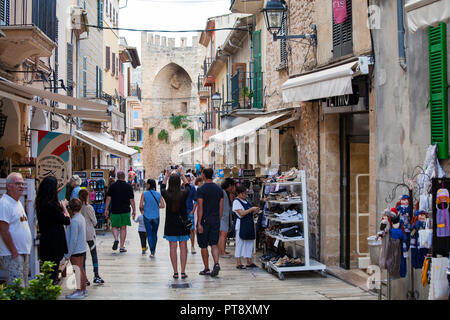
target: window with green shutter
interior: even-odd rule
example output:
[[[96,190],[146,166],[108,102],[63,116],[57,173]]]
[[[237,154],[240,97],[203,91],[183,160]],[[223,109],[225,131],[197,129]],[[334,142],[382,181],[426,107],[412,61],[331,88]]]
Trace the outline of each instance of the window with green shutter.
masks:
[[[280,42],[280,64],[279,68],[283,68],[287,66],[287,40],[285,39],[281,39]],[[282,36],[287,35],[287,17],[286,13],[284,13],[282,18],[282,22],[280,31],[280,35]]]
[[[353,46],[352,31],[353,33],[352,24],[352,0],[346,0],[347,17],[345,21],[336,25],[334,18],[332,16],[332,23],[333,27],[332,31],[333,45],[333,58],[337,58],[353,53]]]
[[[262,98],[263,90],[262,72],[261,39],[261,31],[259,30],[254,32],[253,33],[253,108],[262,108],[262,102],[263,96]]]
[[[86,98],[87,96],[87,58],[85,55],[83,58],[82,81],[83,89],[83,97]]]
[[[99,28],[103,28],[103,0],[99,0],[98,3],[98,13],[97,11],[98,17],[98,26]]]
[[[431,115],[430,114],[431,144],[437,144],[438,148],[438,159],[449,159],[448,148],[448,97],[447,64],[446,23],[441,23],[436,27],[428,27],[429,39],[429,59],[430,93],[430,102],[429,100]]]

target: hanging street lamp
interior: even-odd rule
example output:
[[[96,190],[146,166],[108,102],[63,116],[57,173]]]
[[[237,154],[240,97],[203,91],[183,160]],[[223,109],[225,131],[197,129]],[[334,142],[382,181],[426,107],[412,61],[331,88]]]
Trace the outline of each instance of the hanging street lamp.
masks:
[[[296,35],[278,35],[282,27],[283,18],[286,13],[288,9],[285,0],[269,0],[263,10],[264,15],[267,29],[273,36],[273,41],[277,41],[279,39],[287,40],[292,39],[313,39],[315,47],[317,44],[317,36],[316,27],[313,23],[311,26],[313,33],[312,34]]]

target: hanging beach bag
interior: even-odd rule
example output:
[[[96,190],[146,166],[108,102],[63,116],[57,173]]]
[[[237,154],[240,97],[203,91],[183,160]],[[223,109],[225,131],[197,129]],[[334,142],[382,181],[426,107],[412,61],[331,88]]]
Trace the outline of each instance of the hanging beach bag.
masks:
[[[449,221],[450,223],[449,206],[450,202],[449,193],[447,189],[439,189],[437,193],[436,206],[437,209],[436,214],[436,237],[446,237],[450,236],[450,226]]]
[[[426,225],[425,229],[422,229],[418,231],[418,248],[420,249],[425,248],[429,249],[431,248],[433,232],[432,229],[429,228],[429,219],[426,219]]]

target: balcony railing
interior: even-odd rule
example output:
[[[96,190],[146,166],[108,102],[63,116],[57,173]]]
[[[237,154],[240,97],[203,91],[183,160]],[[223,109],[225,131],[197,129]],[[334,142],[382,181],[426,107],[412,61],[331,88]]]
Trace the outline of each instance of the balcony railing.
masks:
[[[14,26],[29,26],[33,25],[37,27],[53,41],[56,42],[58,38],[57,29],[58,22],[56,14],[56,0],[10,0],[10,18],[9,25]]]
[[[137,83],[133,83],[135,84],[130,84],[130,96],[137,97],[141,102],[141,89]]]
[[[211,65],[214,59],[211,57],[206,57],[204,60],[203,67],[204,75],[205,77],[207,73],[209,68]]]
[[[231,77],[231,95],[232,99],[231,104],[233,110],[238,109],[261,109],[263,106],[263,72],[240,72],[238,71],[235,75]]]
[[[204,85],[205,76],[203,75],[199,75],[198,78],[198,90],[199,94],[202,93],[209,93],[209,87],[205,86]]]

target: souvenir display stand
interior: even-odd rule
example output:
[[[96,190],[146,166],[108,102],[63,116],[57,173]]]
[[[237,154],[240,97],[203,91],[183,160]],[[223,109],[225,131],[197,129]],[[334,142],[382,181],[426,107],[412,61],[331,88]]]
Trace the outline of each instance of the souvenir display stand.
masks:
[[[267,220],[267,227],[265,231],[266,237],[273,238],[275,242],[274,246],[277,247],[282,243],[292,247],[292,262],[288,262],[283,264],[276,263],[268,259],[260,258],[263,268],[270,272],[275,271],[278,275],[279,279],[283,281],[285,272],[314,271],[320,271],[322,276],[326,276],[325,271],[327,267],[310,257],[309,242],[308,214],[306,188],[306,178],[305,171],[300,170],[298,171],[300,181],[274,182],[267,182],[263,184],[261,201],[266,202],[264,216]],[[277,193],[280,190],[285,190],[289,195],[285,198],[272,198],[269,196],[277,194],[271,192],[268,197],[264,197],[264,192],[267,187],[273,188],[274,186]],[[282,214],[275,214],[269,210],[275,206],[286,208],[295,206],[296,210],[287,210]],[[282,230],[287,232],[294,230],[289,236],[283,235]],[[303,251],[302,257],[297,257],[297,251]],[[303,250],[297,250],[298,247]],[[275,231],[281,230],[279,233]]]
[[[378,265],[382,270],[386,270],[387,278],[382,283],[386,282],[387,288],[387,300],[392,299],[391,293],[394,280],[406,278],[408,285],[404,290],[397,290],[397,296],[393,299],[404,299],[398,292],[404,292],[407,300],[427,299],[432,300],[449,299],[449,279],[450,263],[449,259],[450,247],[450,218],[449,214],[450,200],[450,178],[432,178],[423,168],[417,167],[421,171],[417,174],[413,174],[408,180],[395,186],[385,203],[395,203],[395,206],[383,212],[377,237],[382,239]],[[406,192],[400,197],[397,192],[397,188],[404,188]],[[420,279],[415,278],[415,273],[421,273]],[[382,299],[381,288],[379,288],[379,299]],[[402,283],[397,281],[395,285]]]
[[[89,193],[90,204],[93,206],[96,216],[97,220],[96,231],[105,231],[109,230],[109,222],[105,218],[105,213],[106,191],[108,186],[109,180],[109,170],[96,169],[96,170],[76,171],[72,173],[79,175],[82,180],[81,187],[86,189]]]

